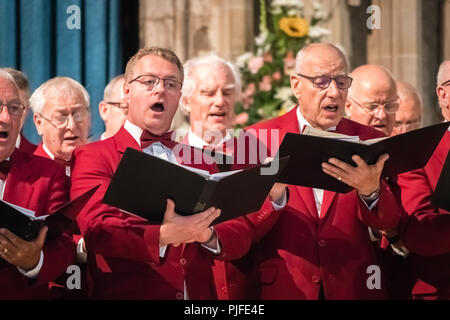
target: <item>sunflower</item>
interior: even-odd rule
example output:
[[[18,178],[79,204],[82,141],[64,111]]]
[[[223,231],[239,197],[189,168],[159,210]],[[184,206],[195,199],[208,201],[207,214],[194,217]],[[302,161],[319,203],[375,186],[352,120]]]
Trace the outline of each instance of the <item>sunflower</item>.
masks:
[[[305,36],[308,34],[309,30],[308,22],[304,19],[297,17],[284,17],[282,18],[281,18],[279,23],[280,27],[281,30],[291,37],[300,38]]]

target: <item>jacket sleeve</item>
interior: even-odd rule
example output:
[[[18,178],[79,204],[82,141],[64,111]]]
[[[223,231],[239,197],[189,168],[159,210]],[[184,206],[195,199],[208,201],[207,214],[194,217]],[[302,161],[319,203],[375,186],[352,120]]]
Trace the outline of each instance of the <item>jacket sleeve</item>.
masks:
[[[125,213],[118,209],[102,203],[102,200],[114,172],[117,160],[109,156],[107,152],[81,147],[74,152],[71,193],[72,199],[99,185],[97,190],[78,215],[76,219],[89,251],[108,257],[140,261],[149,261],[159,264],[159,233],[160,225],[152,224],[140,217]]]
[[[268,197],[259,211],[247,215],[239,218],[230,220],[214,226],[221,245],[222,250],[220,255],[218,258],[225,260],[234,260],[243,257],[249,250],[252,244],[259,241],[267,232],[269,232],[283,210],[275,211]]]
[[[433,192],[432,186],[423,169],[419,169],[399,175],[399,184],[401,188],[401,198],[403,206],[409,217],[402,227],[402,241],[409,250],[420,255],[429,256],[447,254],[450,252],[450,216],[450,212],[436,208],[432,205],[431,200]]]

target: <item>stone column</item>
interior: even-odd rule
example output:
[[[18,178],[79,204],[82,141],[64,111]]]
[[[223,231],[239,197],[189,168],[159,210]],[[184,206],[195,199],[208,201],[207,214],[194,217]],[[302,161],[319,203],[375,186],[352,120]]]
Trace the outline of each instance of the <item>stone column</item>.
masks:
[[[443,51],[442,54],[442,61],[446,60],[450,60],[450,0],[444,0],[443,7],[441,22],[442,20],[442,34],[441,38]]]
[[[424,21],[428,23],[424,17],[429,18],[430,13],[424,16],[423,10],[424,0],[398,0],[394,1],[378,0],[373,0],[373,4],[379,6],[381,15],[381,28],[372,30],[368,38],[368,63],[382,65],[390,69],[396,79],[406,81],[410,83],[419,90],[424,102],[424,125],[429,125],[438,121],[434,96],[434,83],[430,82],[431,76],[435,68],[435,60],[430,54],[430,46],[434,46],[434,41],[433,37],[437,37],[436,33],[431,35],[423,30],[429,25],[424,26]]]
[[[253,2],[248,0],[140,0],[140,42],[141,46],[157,45],[169,47],[175,51],[182,61],[197,56],[213,52],[226,59],[232,59],[248,50],[253,40]]]

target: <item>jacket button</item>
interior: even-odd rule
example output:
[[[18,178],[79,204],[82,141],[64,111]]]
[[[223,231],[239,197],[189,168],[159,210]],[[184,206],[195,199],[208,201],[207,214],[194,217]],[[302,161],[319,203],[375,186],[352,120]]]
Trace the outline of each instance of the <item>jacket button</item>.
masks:
[[[184,298],[184,294],[181,292],[177,292],[176,295],[176,299],[179,300],[183,300]]]
[[[180,262],[182,265],[186,265],[187,264],[187,260],[185,258],[181,258],[180,261]]]
[[[319,284],[320,279],[321,278],[317,275],[313,275],[312,277],[312,281],[317,284],[318,282]]]
[[[322,239],[318,241],[319,248],[320,247],[324,247],[325,245],[325,240]]]
[[[222,287],[221,289],[224,294],[227,294],[227,288],[226,287]]]

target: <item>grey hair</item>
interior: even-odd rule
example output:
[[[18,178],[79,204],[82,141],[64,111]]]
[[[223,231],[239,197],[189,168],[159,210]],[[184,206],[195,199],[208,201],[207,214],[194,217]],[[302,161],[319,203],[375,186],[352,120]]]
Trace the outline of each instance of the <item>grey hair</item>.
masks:
[[[125,80],[125,78],[124,73],[113,78],[107,85],[104,90],[104,94],[103,99],[105,101],[109,100],[112,94],[113,87],[114,87],[116,83],[122,79]]]
[[[17,89],[18,92],[19,90],[19,89],[15,80],[13,76],[4,68],[0,68],[0,78],[3,78],[12,82]]]
[[[312,43],[300,49],[296,56],[296,61],[295,68],[296,72],[301,72],[301,69],[305,58],[311,49],[318,46],[327,46],[336,50],[340,57],[345,61],[347,69],[347,73],[349,71],[350,65],[348,58],[342,50],[336,46],[332,44],[328,43]]]
[[[193,75],[196,68],[201,65],[214,64],[219,64],[224,66],[230,69],[233,75],[236,93],[236,100],[240,99],[242,85],[241,74],[238,68],[234,64],[219,57],[216,55],[212,54],[205,56],[199,57],[188,60],[184,65],[185,78],[182,89],[182,95],[180,99],[181,106],[184,107],[183,102],[183,98],[189,98],[192,94],[195,88],[196,84]]]
[[[441,85],[442,83],[446,81],[445,77],[444,77],[447,72],[450,73],[450,60],[446,60],[441,63],[439,69],[437,76],[437,86]]]
[[[76,93],[80,93],[82,96],[85,104],[88,109],[90,108],[90,98],[88,93],[82,85],[76,81],[68,77],[56,77],[49,80],[42,84],[39,88],[35,90],[30,99],[30,104],[32,109],[34,113],[42,113],[46,100],[50,97],[67,97],[75,95]]]

